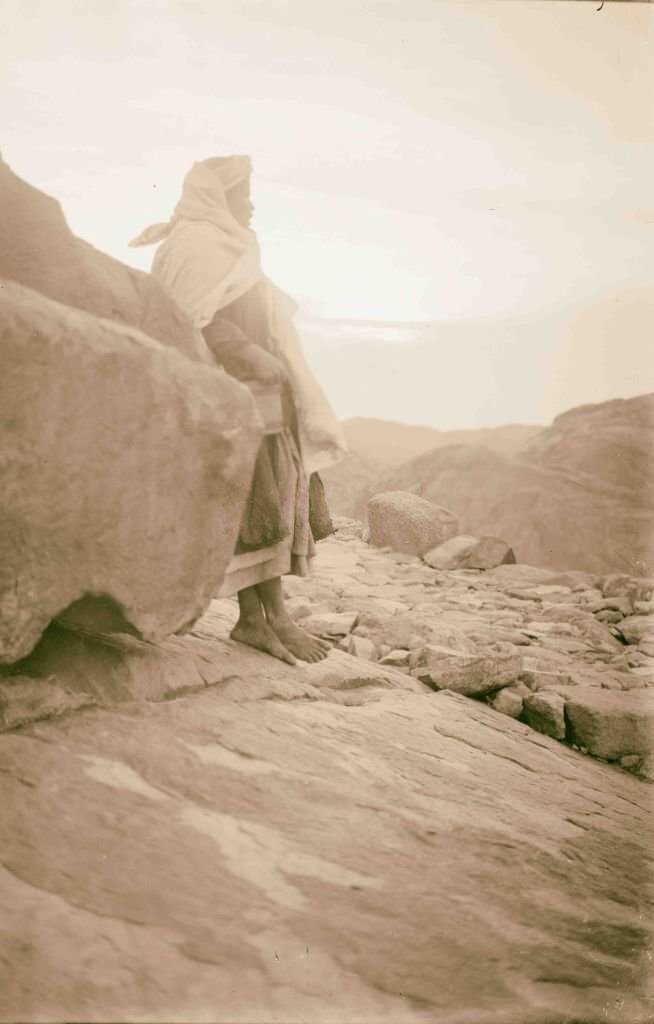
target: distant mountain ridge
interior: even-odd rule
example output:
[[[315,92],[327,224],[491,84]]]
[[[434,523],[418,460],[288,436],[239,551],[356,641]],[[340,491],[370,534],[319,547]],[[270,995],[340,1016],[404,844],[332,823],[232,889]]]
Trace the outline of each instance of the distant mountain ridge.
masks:
[[[520,561],[551,568],[574,568],[597,572],[620,571],[654,575],[654,394],[578,407],[558,416],[549,428],[520,428],[534,431],[520,450],[503,450],[478,442],[481,431],[457,432],[477,441],[436,446],[394,467],[385,468],[379,459],[375,464],[355,447],[358,432],[368,439],[368,426],[363,432],[357,425],[347,433],[354,450],[349,460],[325,474],[327,494],[334,511],[364,519],[367,501],[373,494],[393,490],[409,490],[451,510],[459,517],[461,532],[498,534],[510,543]],[[485,432],[491,440],[518,439],[514,428]],[[387,442],[392,462],[397,451],[410,435],[399,429],[397,448]],[[394,424],[387,424],[386,434],[394,432]]]
[[[514,455],[544,428],[532,425],[511,425],[489,428],[449,431],[370,418],[356,417],[342,423],[350,451],[348,458],[334,468],[324,471],[322,475],[327,488],[330,505],[335,514],[358,517],[376,482],[405,463],[435,449],[457,444],[486,446],[492,451],[507,455]]]
[[[481,444],[503,454],[512,455],[523,449],[530,440],[542,430],[541,426],[519,424],[488,428],[444,431],[429,427],[411,425],[378,419],[357,417],[344,421],[343,425],[347,440],[352,450],[362,457],[387,465],[397,465],[432,449],[454,444]]]

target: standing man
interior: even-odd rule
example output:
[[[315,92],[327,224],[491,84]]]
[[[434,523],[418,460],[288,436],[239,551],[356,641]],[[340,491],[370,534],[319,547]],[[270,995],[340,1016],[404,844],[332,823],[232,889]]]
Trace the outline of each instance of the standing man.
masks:
[[[249,386],[256,400],[266,428],[235,553],[218,596],[238,595],[240,616],[231,637],[294,665],[297,659],[314,662],[326,657],[330,645],[296,626],[285,608],[281,578],[284,574],[307,575],[317,541],[332,531],[318,471],[340,460],[347,451],[342,432],[324,394],[306,365],[292,320],[297,307],[291,299],[273,285],[262,273],[257,237],[250,227],[253,208],[250,195],[251,165],[248,156],[232,156],[195,162],[184,181],[182,195],[169,222],[146,229],[131,245],[160,243],[151,268],[201,332],[219,365]]]

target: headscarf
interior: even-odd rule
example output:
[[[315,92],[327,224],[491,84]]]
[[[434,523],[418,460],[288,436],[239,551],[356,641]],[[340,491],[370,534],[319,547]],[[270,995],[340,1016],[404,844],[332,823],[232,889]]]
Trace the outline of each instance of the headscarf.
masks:
[[[251,165],[248,156],[235,155],[227,157],[216,157],[194,163],[184,181],[181,197],[170,220],[147,228],[129,244],[137,246],[161,243],[154,257],[152,271],[164,284],[198,329],[206,326],[218,311],[243,295],[263,277],[258,244],[255,233],[237,222],[229,207],[226,193],[250,177]]]
[[[152,271],[168,289],[199,330],[212,321],[216,313],[244,294],[262,280],[273,351],[285,361],[292,385],[298,416],[303,461],[308,474],[340,461],[348,451],[342,430],[322,389],[307,366],[293,321],[296,305],[293,300],[264,277],[261,267],[258,243],[254,232],[238,223],[229,209],[226,193],[251,176],[250,158],[243,156],[231,156],[222,158],[211,158],[194,164],[184,181],[182,195],[169,222],[151,226],[129,244],[134,246],[161,243],[154,257]]]

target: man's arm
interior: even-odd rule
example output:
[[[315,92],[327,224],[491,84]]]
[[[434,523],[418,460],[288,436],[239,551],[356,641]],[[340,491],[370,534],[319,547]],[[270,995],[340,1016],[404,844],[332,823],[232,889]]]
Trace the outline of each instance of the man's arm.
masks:
[[[241,381],[254,381],[264,384],[279,384],[285,378],[285,371],[281,362],[273,355],[250,341],[242,330],[230,320],[216,316],[210,324],[203,329],[203,335],[214,357],[227,373]]]

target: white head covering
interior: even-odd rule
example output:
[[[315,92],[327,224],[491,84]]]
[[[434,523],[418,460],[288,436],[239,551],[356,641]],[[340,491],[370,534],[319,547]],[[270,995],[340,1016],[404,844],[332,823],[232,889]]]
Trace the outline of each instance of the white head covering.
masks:
[[[206,326],[218,311],[246,293],[256,283],[263,280],[273,351],[285,361],[292,384],[298,415],[303,458],[307,473],[326,468],[343,458],[347,450],[342,430],[323,391],[306,364],[293,322],[297,304],[263,277],[258,244],[255,233],[237,222],[229,208],[225,193],[250,177],[251,167],[249,157],[231,156],[204,160],[194,164],[184,181],[182,195],[169,222],[151,226],[129,244],[135,246],[161,242],[153,261],[152,271],[164,284],[198,329]]]
[[[213,318],[216,312],[244,294],[263,277],[256,234],[236,221],[228,205],[227,192],[250,177],[251,165],[248,156],[214,157],[194,164],[184,180],[182,194],[170,221],[150,226],[131,242],[132,247],[162,242],[154,257],[152,271],[163,283],[197,328],[205,327]]]

